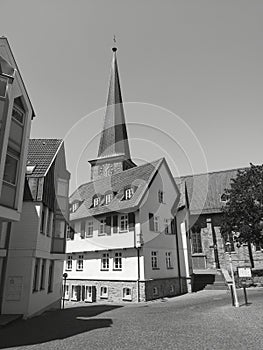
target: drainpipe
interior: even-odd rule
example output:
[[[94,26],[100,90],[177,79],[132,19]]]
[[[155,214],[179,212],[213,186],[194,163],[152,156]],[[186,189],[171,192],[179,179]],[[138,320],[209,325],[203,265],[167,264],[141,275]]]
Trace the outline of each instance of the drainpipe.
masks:
[[[181,274],[180,259],[180,255],[178,239],[177,228],[177,224],[176,215],[174,218],[174,231],[176,242],[177,259],[178,270],[179,286],[179,291],[180,295],[182,293],[181,278]]]
[[[137,287],[137,294],[138,302],[140,302],[140,247],[135,248],[137,249],[137,258],[138,272]]]

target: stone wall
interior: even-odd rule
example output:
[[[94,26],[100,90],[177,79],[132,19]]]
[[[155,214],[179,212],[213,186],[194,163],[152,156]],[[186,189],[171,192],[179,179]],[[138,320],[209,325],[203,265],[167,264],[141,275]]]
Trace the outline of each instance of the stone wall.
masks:
[[[200,215],[198,219],[194,218],[196,225],[200,227],[201,231],[202,247],[203,251],[202,254],[193,254],[192,257],[194,263],[194,259],[201,256],[205,258],[205,262],[204,266],[208,269],[212,269],[217,268],[216,264],[214,244],[213,235],[213,228],[215,235],[216,241],[216,245],[220,268],[224,268],[229,270],[229,253],[225,252],[224,242],[222,238],[220,230],[222,221],[222,214],[212,214],[208,215],[202,214],[204,215]],[[239,266],[250,266],[250,262],[248,249],[247,245],[242,245],[239,248],[235,242],[235,250],[231,254],[234,270]],[[263,268],[263,251],[255,251],[254,247],[252,246],[255,268]]]
[[[93,286],[96,290],[96,294],[95,301],[100,303],[111,302],[138,302],[138,281],[113,281],[107,280],[103,281],[93,280],[67,280],[66,284],[69,286],[69,300],[78,301],[84,301],[85,297],[83,288],[86,286]],[[159,279],[139,282],[139,301],[147,301],[159,298],[176,296],[183,293],[187,293],[187,282],[185,278],[181,280],[181,291],[180,289],[179,278],[166,278],[164,279]],[[73,299],[72,290],[72,285],[79,286],[79,300]],[[130,300],[123,298],[123,288],[131,288],[131,296]],[[106,297],[100,295],[101,287],[107,287],[108,292]]]

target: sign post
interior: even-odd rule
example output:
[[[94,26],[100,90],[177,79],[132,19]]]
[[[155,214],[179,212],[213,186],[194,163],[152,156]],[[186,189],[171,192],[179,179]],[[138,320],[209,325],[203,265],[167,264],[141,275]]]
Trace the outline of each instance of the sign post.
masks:
[[[242,267],[238,267],[238,276],[240,280],[241,278],[241,283],[243,288],[245,303],[246,307],[248,305],[247,292],[246,293],[247,280],[252,278],[252,274],[251,269],[250,267],[245,267],[246,266]]]

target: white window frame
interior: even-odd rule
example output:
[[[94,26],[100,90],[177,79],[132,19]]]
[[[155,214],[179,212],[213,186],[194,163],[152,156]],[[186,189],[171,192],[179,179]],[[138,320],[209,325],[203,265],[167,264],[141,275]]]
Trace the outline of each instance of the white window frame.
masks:
[[[128,219],[128,214],[121,214],[119,217],[119,232],[127,232],[129,227],[128,224],[129,226]],[[122,227],[123,224],[123,229]]]
[[[158,264],[158,251],[152,251],[151,254],[151,262],[152,270],[156,270],[159,269]]]
[[[100,198],[99,197],[95,197],[93,200],[93,206],[96,207],[98,206],[100,202]]]
[[[124,287],[123,290],[123,298],[121,299],[125,300],[130,301],[132,300],[132,288],[128,287]]]
[[[121,271],[122,269],[122,252],[116,252],[114,255],[114,270],[118,270]]]
[[[66,270],[68,271],[72,271],[73,261],[73,257],[72,255],[68,255],[67,257],[66,264]]]
[[[109,253],[104,253],[102,254],[101,263],[101,270],[104,271],[109,271]]]
[[[159,216],[155,216],[154,214],[154,232],[159,232]]]
[[[167,252],[165,253],[166,257],[166,267],[167,269],[171,269],[173,268],[172,263],[172,259],[171,261],[172,255],[172,253],[171,252]]]
[[[112,196],[113,198],[112,194],[106,194],[105,197],[105,204],[108,205],[112,200]]]
[[[92,237],[93,235],[94,225],[93,220],[88,220],[86,224],[86,235],[87,239],[88,237]]]
[[[100,298],[103,299],[108,299],[108,287],[106,286],[101,286],[100,289]]]
[[[164,221],[164,230],[165,234],[170,234],[170,220],[165,218]]]
[[[164,192],[160,190],[158,192],[158,197],[159,203],[164,203]]]
[[[99,220],[99,230],[98,234],[101,235],[105,235],[106,233],[106,217],[102,218]]]
[[[159,292],[158,287],[154,286],[156,287],[153,287],[153,296],[155,296],[159,295]]]
[[[84,263],[84,255],[78,255],[76,267],[77,272],[78,271],[83,271]]]
[[[133,188],[129,188],[125,190],[125,200],[127,200],[131,199],[134,193],[134,192]]]

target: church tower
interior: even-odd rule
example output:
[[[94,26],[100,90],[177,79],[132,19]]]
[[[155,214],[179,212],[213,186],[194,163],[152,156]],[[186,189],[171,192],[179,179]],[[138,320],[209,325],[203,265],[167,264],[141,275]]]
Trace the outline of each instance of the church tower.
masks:
[[[89,161],[91,165],[91,179],[92,181],[115,174],[136,166],[131,159],[128,140],[124,111],[121,92],[120,84],[116,54],[117,48],[112,47],[113,54],[108,96],[103,128],[101,133],[98,154],[97,158]]]

